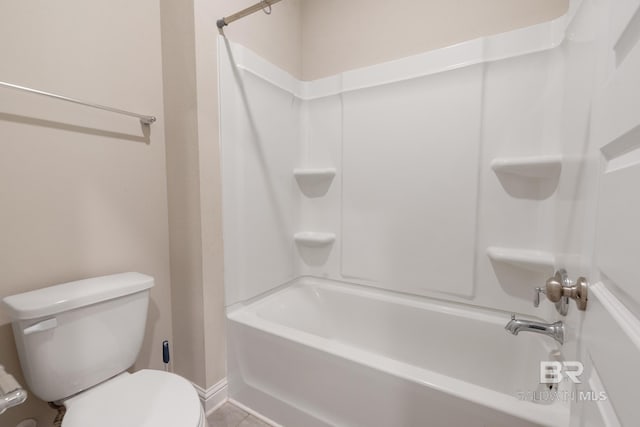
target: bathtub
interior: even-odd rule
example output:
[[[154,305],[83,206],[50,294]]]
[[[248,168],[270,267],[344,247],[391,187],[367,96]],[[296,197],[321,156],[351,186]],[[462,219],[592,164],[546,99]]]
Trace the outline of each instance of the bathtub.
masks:
[[[539,380],[539,361],[550,360],[550,353],[558,346],[551,338],[533,334],[510,335],[503,328],[510,317],[505,313],[456,304],[397,294],[340,282],[304,277],[273,293],[247,304],[230,308],[227,313],[229,344],[229,395],[231,399],[262,414],[279,424],[294,427],[337,426],[395,427],[444,426],[500,426],[511,427],[541,425],[569,426],[569,404],[561,401],[541,403],[521,399],[522,392],[541,391]]]

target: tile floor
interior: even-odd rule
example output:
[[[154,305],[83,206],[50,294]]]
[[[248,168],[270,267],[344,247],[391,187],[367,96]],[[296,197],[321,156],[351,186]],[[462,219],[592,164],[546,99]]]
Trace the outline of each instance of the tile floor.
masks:
[[[251,415],[239,408],[228,402],[226,402],[219,408],[210,415],[207,419],[210,427],[271,427],[270,425]]]

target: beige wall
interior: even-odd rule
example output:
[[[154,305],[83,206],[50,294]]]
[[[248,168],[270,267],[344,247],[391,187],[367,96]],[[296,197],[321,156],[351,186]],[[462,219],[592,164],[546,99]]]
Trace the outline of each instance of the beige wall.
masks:
[[[168,204],[169,217],[173,326],[175,333],[172,345],[173,370],[200,385],[204,385],[205,374],[204,355],[204,333],[202,293],[202,236],[200,218],[199,152],[196,113],[195,50],[193,0],[160,0],[161,16],[163,63],[164,100],[167,162]]]
[[[494,34],[550,20],[564,13],[568,5],[568,0],[400,0],[396,1],[380,0],[304,0],[302,11],[303,33],[302,77],[306,80],[312,80],[352,69],[400,58],[487,35]]]
[[[0,80],[42,89],[146,114],[158,115],[158,121],[145,136],[137,119],[112,114],[0,88],[0,297],[81,278],[126,271],[140,271],[155,277],[146,336],[136,367],[161,367],[161,340],[171,338],[169,264],[159,7],[155,0],[92,2],[73,0],[54,2],[41,0],[25,2],[2,1],[0,17]],[[26,404],[0,415],[0,425],[11,427],[24,417],[35,416],[43,427],[51,424],[54,413],[31,394]],[[9,322],[4,314],[0,314],[0,361],[25,384],[21,375]]]

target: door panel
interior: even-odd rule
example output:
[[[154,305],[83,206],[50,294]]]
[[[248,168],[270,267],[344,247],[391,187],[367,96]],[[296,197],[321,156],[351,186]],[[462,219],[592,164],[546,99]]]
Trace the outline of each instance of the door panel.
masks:
[[[592,141],[601,158],[600,182],[596,228],[595,260],[597,271],[607,278],[604,285],[621,298],[623,302],[636,316],[640,316],[640,275],[638,271],[640,255],[640,45],[636,39],[634,45],[622,63],[613,68],[594,101],[592,120]],[[628,26],[636,23],[632,20]]]
[[[585,376],[576,391],[606,392],[606,400],[581,401],[579,395],[572,409],[572,425],[637,426],[640,412],[633,387],[640,382],[640,372],[636,367],[640,354],[640,46],[640,14],[637,0],[609,1],[610,16],[599,18],[608,28],[600,33],[599,65],[601,69],[600,81],[596,82],[592,107],[588,158],[597,159],[597,186],[589,190],[597,213],[595,217],[595,240],[588,308],[580,317],[578,358],[585,364]]]

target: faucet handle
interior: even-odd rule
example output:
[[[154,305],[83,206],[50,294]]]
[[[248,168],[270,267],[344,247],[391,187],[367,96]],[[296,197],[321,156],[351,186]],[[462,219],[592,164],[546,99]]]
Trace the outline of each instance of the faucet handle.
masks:
[[[540,287],[536,287],[534,291],[534,307],[539,307],[540,301],[540,295],[542,294],[546,294],[546,292],[545,288]]]

